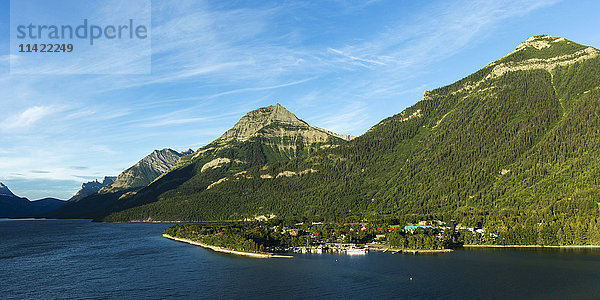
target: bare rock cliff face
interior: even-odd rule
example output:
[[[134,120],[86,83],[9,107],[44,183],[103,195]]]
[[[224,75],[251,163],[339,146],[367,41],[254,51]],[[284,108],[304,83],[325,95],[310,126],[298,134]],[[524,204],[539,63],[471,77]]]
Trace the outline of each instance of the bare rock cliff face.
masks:
[[[105,193],[137,188],[146,186],[163,173],[165,172],[175,165],[183,155],[183,154],[171,149],[165,149],[154,151],[131,167],[121,173],[112,184],[104,187],[100,190],[100,193]]]
[[[85,183],[82,184],[82,188],[68,201],[74,202],[78,201],[88,196],[96,193],[102,188],[112,183],[116,180],[117,176],[105,176],[102,182],[96,180]]]
[[[295,127],[306,128],[311,127],[303,121],[299,119],[292,113],[279,104],[274,105],[257,109],[248,113],[239,120],[234,126],[234,127],[225,132],[217,141],[228,141],[233,140],[244,141],[256,135],[263,128],[274,123],[288,124]]]
[[[279,104],[274,105],[257,109],[248,113],[243,117],[230,129],[214,142],[219,146],[231,141],[246,141],[252,139],[260,139],[263,144],[268,145],[278,150],[296,151],[299,146],[318,148],[322,146],[328,146],[352,139],[354,137],[347,135],[340,135],[324,129],[312,127]]]

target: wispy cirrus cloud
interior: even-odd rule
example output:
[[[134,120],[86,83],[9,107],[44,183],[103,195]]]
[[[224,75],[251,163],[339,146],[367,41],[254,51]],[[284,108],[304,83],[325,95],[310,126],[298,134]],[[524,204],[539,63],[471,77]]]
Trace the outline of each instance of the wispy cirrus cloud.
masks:
[[[336,49],[330,48],[328,48],[328,50],[339,55],[344,57],[350,60],[350,61],[354,61],[359,62],[360,65],[368,68],[370,67],[364,64],[363,63],[379,65],[387,65],[383,62],[371,59],[357,57],[350,55],[346,54],[342,51]]]
[[[227,95],[242,93],[248,92],[265,91],[276,89],[293,86],[298,85],[315,79],[318,77],[314,77],[308,78],[296,81],[283,83],[271,86],[255,87],[244,88],[231,90],[222,92],[208,96],[208,98],[216,98]]]
[[[341,0],[322,2],[291,2],[269,1],[250,3],[221,1],[169,0],[152,2],[152,75],[28,76],[0,75],[1,102],[5,109],[0,117],[0,144],[0,173],[17,180],[59,180],[75,182],[76,188],[84,178],[96,178],[117,173],[131,165],[155,148],[171,147],[177,150],[205,145],[232,125],[249,110],[278,101],[311,124],[338,132],[359,135],[383,118],[398,112],[419,99],[422,90],[430,88],[429,77],[420,77],[434,66],[487,39],[507,21],[523,17],[536,10],[549,7],[559,2],[555,0],[448,1],[402,2],[388,0],[370,1]],[[0,56],[0,63],[7,64],[10,56]],[[35,173],[37,169],[50,173]]]
[[[0,125],[0,129],[8,130],[11,129],[25,129],[29,128],[47,116],[50,115],[58,110],[56,107],[50,106],[34,106],[27,109],[21,113],[14,116],[7,117]]]
[[[449,56],[481,37],[481,33],[504,20],[525,15],[537,9],[554,5],[562,0],[535,0],[521,1],[515,0],[493,1],[479,0],[475,1],[449,1],[433,3],[427,6],[418,14],[407,16],[409,21],[400,21],[395,24],[391,24],[385,29],[368,39],[355,43],[350,43],[340,48],[330,48],[330,52],[359,60],[365,57],[364,61],[397,68],[405,68],[424,63],[430,64]]]
[[[331,65],[331,70],[346,70],[346,75],[337,84],[321,94],[322,98],[335,100],[350,99],[361,101],[366,105],[379,98],[382,103],[396,99],[410,91],[412,95],[419,95],[427,86],[421,83],[416,87],[405,84],[413,78],[424,72],[436,64],[451,57],[456,54],[485,40],[488,32],[493,32],[494,28],[507,20],[524,16],[535,10],[556,5],[561,0],[537,0],[519,1],[515,0],[493,1],[477,0],[479,1],[451,1],[424,3],[419,11],[412,11],[410,15],[402,16],[396,21],[388,24],[375,34],[349,41],[344,41],[329,45],[324,52],[323,60]],[[390,114],[389,107],[375,110],[371,104],[359,117],[368,122],[349,122],[358,115],[344,114],[347,119],[332,115],[340,112],[332,112],[331,120],[335,120],[348,126],[339,130],[359,134],[365,130],[362,124],[373,124]],[[400,106],[394,101],[395,112],[401,111],[409,102]],[[413,103],[421,98],[414,97]]]
[[[342,133],[346,133],[347,128],[357,126],[365,126],[366,119],[362,117],[367,110],[367,106],[364,102],[354,101],[356,102],[347,103],[337,108],[337,114],[322,114],[312,117],[314,125],[336,132]]]

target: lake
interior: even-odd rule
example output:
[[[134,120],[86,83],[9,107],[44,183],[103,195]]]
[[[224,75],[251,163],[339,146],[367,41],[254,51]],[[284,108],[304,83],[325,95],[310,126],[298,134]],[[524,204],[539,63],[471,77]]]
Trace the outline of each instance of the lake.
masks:
[[[574,250],[552,249],[493,249],[459,250],[448,254],[432,255],[408,255],[372,252],[362,256],[322,254],[296,254],[293,259],[254,259],[216,253],[199,247],[161,238],[162,230],[168,224],[125,224],[95,223],[85,220],[0,220],[0,295],[2,299],[45,299],[49,298],[80,299],[116,298],[153,299],[176,298],[192,299],[203,298],[401,298],[405,299],[458,298],[541,298],[546,299],[583,298],[600,299],[600,250],[588,249]]]

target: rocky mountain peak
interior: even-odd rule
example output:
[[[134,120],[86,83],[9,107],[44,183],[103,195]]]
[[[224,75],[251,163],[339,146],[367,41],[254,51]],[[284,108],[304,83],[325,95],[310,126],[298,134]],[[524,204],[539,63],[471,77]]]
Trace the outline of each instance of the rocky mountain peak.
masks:
[[[540,35],[536,36],[533,36],[529,38],[518,46],[517,46],[516,50],[519,50],[527,48],[534,48],[538,50],[546,48],[551,47],[553,43],[565,41],[567,41],[563,38],[557,38],[547,35]]]
[[[534,64],[539,63],[568,64],[582,60],[592,58],[598,56],[599,52],[596,48],[586,46],[573,42],[561,37],[554,37],[547,35],[537,35],[529,38],[520,44],[511,52],[497,62],[525,63]]]
[[[113,183],[101,188],[100,193],[106,193],[121,190],[132,189],[142,187],[150,183],[160,175],[175,165],[184,154],[171,149],[166,148],[161,150],[155,150],[151,153],[139,161],[134,165],[121,173]]]
[[[117,176],[105,176],[101,184],[104,186],[110,184],[111,184],[116,180]]]
[[[16,197],[9,189],[7,186],[0,182],[0,196],[5,196]]]
[[[139,161],[136,165],[145,165],[157,171],[164,172],[176,163],[182,155],[182,154],[176,151],[171,149],[166,148],[161,150],[155,150],[149,155]]]
[[[193,151],[190,147],[189,149],[183,152],[180,153],[183,155],[183,156],[192,154],[194,153],[194,149]]]
[[[251,111],[244,116],[230,129],[221,136],[218,140],[224,141],[233,140],[237,140],[244,141],[255,135],[259,131],[263,128],[274,123],[286,124],[301,127],[309,127],[307,123],[297,118],[294,114],[278,103],[275,105],[261,108]]]
[[[105,176],[101,183],[98,179],[85,183],[83,183],[81,189],[68,201],[76,202],[88,196],[96,193],[102,188],[112,183],[116,180],[117,176]]]
[[[478,72],[476,76],[468,77],[454,85],[457,89],[453,91],[453,94],[467,92],[471,93],[481,91],[483,86],[491,80],[494,80],[508,73],[514,72],[534,70],[544,70],[552,74],[559,68],[571,66],[584,61],[594,59],[600,56],[600,50],[579,44],[560,37],[554,37],[547,35],[537,35],[529,38],[525,41],[518,45],[516,49],[500,59],[491,63]],[[424,93],[423,100],[431,99],[433,95],[433,91]]]
[[[273,109],[270,116],[270,120],[273,121],[278,121],[286,123],[294,124],[299,125],[307,125],[305,122],[299,119],[292,113],[284,107],[278,103],[274,106],[273,106],[268,107]]]

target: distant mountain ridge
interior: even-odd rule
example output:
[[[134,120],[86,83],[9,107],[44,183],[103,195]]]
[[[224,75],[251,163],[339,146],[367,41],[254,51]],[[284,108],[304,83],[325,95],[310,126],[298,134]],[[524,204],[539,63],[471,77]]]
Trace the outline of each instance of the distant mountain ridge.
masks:
[[[29,201],[27,198],[19,197],[13,194],[6,185],[0,182],[0,218],[12,218],[35,217],[45,213],[49,212],[58,208],[65,204],[65,201],[52,198],[46,198],[34,201]]]
[[[160,150],[155,150],[132,166],[118,175],[115,181],[100,189],[99,193],[106,193],[140,188],[146,186],[167,170],[176,165],[176,164],[182,156],[188,155],[194,153],[187,151],[188,154],[180,153],[171,149],[164,149]]]
[[[83,185],[83,188],[64,206],[54,211],[48,213],[47,217],[58,218],[96,218],[107,213],[119,198],[124,194],[135,190],[145,186],[154,180],[167,170],[176,165],[180,158],[193,153],[191,149],[181,153],[171,149],[163,149],[161,150],[155,150],[132,166],[125,170],[116,177],[105,177],[102,183],[95,181]]]
[[[0,182],[0,196],[3,196],[16,197],[9,189],[7,186]]]
[[[102,182],[96,180],[85,183],[82,184],[82,188],[72,197],[68,201],[74,202],[78,201],[86,197],[96,193],[102,188],[112,183],[116,180],[117,176],[105,176]]]

